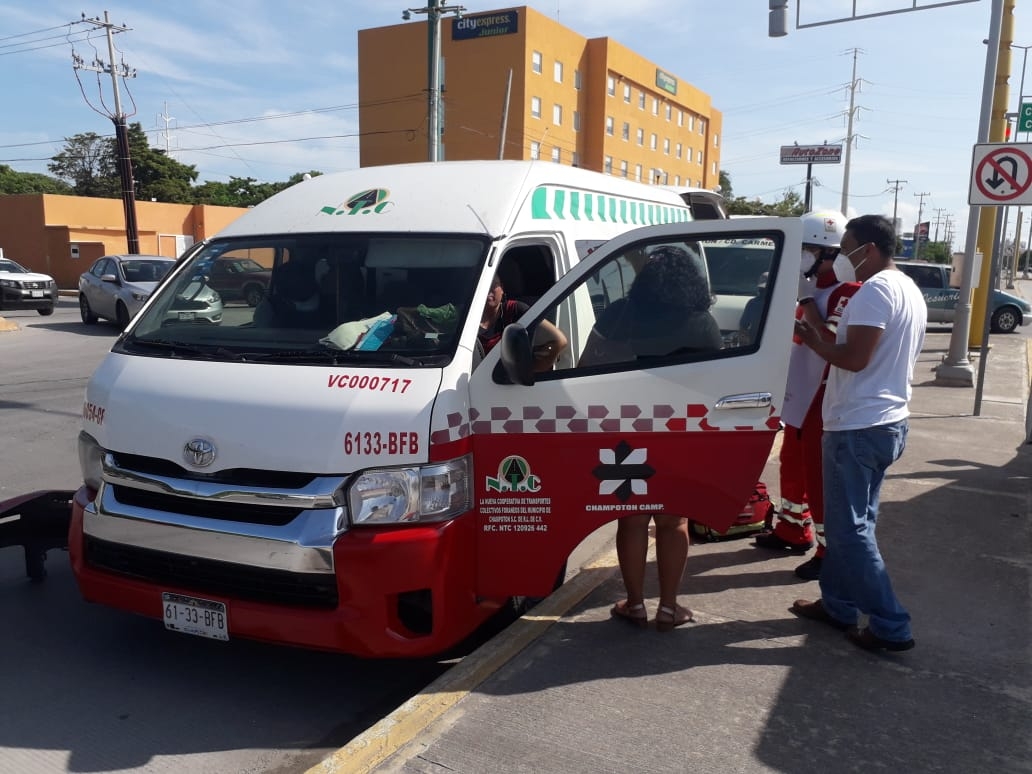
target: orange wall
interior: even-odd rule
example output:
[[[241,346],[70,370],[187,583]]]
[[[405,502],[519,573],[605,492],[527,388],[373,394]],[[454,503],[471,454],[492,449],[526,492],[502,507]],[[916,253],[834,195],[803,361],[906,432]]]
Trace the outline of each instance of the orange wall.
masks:
[[[30,269],[51,274],[61,288],[76,288],[79,276],[98,256],[127,252],[123,203],[117,199],[33,194],[0,196],[0,243],[5,255]],[[186,236],[198,241],[213,235],[244,213],[246,208],[136,202],[137,228],[141,253],[177,257],[175,236]],[[72,245],[79,247],[79,258],[72,258]]]
[[[718,186],[720,157],[719,136],[723,119],[707,95],[676,74],[677,94],[671,94],[656,85],[658,66],[610,38],[587,39],[527,6],[504,10],[518,14],[518,33],[452,41],[452,16],[441,18],[441,47],[444,60],[443,159],[498,158],[507,73],[513,71],[504,157],[530,159],[532,141],[540,144],[539,157],[548,161],[557,147],[561,163],[572,164],[576,151],[578,165],[604,172],[605,156],[613,158],[613,174],[620,174],[620,161],[628,161],[628,175],[633,177],[636,163],[642,165],[643,180],[648,183],[650,169],[662,169],[667,184]],[[427,160],[427,23],[423,21],[359,31],[360,162],[361,166]],[[541,98],[541,116],[531,116],[531,97]],[[541,52],[541,73],[532,72],[533,51]],[[607,95],[608,76],[618,77],[616,95]],[[555,82],[555,61],[563,63],[563,82]],[[562,124],[552,121],[556,104],[562,106]],[[631,85],[631,103],[624,103],[623,84]],[[613,116],[613,135],[606,134],[606,116]],[[652,114],[652,98],[660,99],[659,116]],[[638,95],[646,92],[646,110],[638,108]],[[622,140],[623,122],[630,124],[629,140]],[[645,142],[638,146],[635,132],[642,127]],[[497,14],[504,11],[479,11],[466,17]],[[650,136],[657,134],[657,150],[650,149]],[[574,132],[574,112],[579,113],[580,129]],[[575,72],[580,71],[581,89],[575,89]],[[663,139],[670,139],[670,153],[663,152]],[[672,119],[665,119],[665,105],[672,107]],[[680,127],[676,121],[678,110],[686,117]],[[676,158],[676,144],[682,144],[682,157]],[[689,129],[687,116],[692,115],[695,124]]]

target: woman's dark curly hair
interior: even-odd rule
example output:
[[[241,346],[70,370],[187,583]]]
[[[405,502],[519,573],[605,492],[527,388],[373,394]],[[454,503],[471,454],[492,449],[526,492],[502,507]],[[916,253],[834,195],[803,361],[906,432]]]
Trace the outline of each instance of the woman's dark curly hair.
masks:
[[[707,280],[701,269],[701,258],[693,258],[685,249],[675,246],[665,245],[653,249],[648,255],[648,259],[636,277],[627,295],[639,306],[658,306],[668,310],[677,310],[692,312],[708,310],[715,300],[710,294]]]

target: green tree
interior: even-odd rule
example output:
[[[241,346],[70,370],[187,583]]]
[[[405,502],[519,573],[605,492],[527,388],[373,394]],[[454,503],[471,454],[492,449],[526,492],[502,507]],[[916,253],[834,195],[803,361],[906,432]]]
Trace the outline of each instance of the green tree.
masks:
[[[127,127],[136,198],[140,200],[151,200],[170,203],[187,203],[193,201],[193,185],[198,173],[194,166],[180,163],[168,156],[163,150],[151,148],[141,124],[136,121]]]
[[[801,196],[792,189],[786,189],[781,199],[772,203],[764,203],[758,199],[750,200],[745,197],[735,197],[727,201],[727,208],[730,214],[744,215],[793,216],[803,215],[804,209],[804,202]]]
[[[733,197],[732,184],[730,174],[724,170],[720,170],[719,175],[719,192],[726,202],[731,202]]]
[[[37,173],[23,173],[15,171],[7,165],[0,165],[0,194],[29,194],[33,193],[52,194],[72,194],[72,187],[64,181],[45,175]]]
[[[64,149],[53,157],[48,166],[49,171],[58,177],[72,184],[74,194],[82,196],[111,197],[119,197],[119,186],[114,146],[111,138],[105,138],[93,132],[89,132],[66,137]]]

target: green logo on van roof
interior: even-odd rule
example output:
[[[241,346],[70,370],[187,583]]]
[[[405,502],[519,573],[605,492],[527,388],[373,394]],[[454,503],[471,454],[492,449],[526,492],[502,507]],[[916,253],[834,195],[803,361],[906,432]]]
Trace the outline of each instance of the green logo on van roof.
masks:
[[[640,226],[690,221],[689,208],[657,202],[547,185],[535,188],[531,200],[531,214],[534,219],[550,219],[613,223]]]
[[[348,197],[339,207],[327,206],[321,208],[320,212],[331,215],[379,214],[394,205],[389,198],[391,192],[387,189],[369,189]]]

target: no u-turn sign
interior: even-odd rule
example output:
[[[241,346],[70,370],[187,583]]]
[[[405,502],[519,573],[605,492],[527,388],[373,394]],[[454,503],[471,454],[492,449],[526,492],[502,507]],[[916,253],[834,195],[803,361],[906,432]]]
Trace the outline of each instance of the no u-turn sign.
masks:
[[[979,206],[1032,204],[1032,144],[996,144],[974,145],[972,175],[969,193],[969,205]]]

